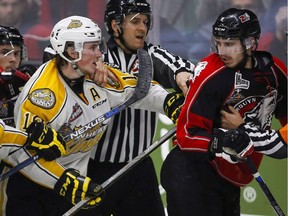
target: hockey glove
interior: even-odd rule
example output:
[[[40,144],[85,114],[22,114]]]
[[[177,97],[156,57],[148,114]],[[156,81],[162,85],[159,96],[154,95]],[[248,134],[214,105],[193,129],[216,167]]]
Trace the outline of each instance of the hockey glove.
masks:
[[[0,85],[2,85],[4,87],[6,99],[10,99],[19,94],[22,88],[30,78],[30,75],[23,73],[22,72],[18,70],[5,71],[4,72],[2,68],[0,68]]]
[[[89,177],[81,176],[79,172],[79,171],[76,170],[71,168],[66,170],[65,171],[57,182],[54,187],[54,189],[59,195],[64,197],[68,199],[71,203],[75,205],[76,204],[82,200],[91,198],[94,198],[83,208],[90,208],[95,207],[95,206],[100,204],[102,200],[104,195],[104,191],[101,185],[91,182],[91,180]]]
[[[26,147],[26,149],[31,150],[36,150],[40,157],[42,157],[46,160],[51,161],[56,159],[57,158],[66,154],[66,145],[63,139],[55,130],[48,127],[41,122],[33,121],[27,129],[27,133],[29,134],[28,143]]]
[[[177,125],[178,118],[182,107],[185,99],[183,93],[172,92],[174,93],[169,93],[166,97],[164,101],[164,106],[163,104],[165,114],[172,120],[175,125]]]
[[[216,128],[213,131],[213,136],[210,142],[209,147],[209,152],[212,157],[221,157],[231,163],[235,163],[239,160],[244,159],[253,152],[254,149],[253,144],[251,140],[246,132],[240,129],[235,129],[227,130],[219,128],[220,129]]]
[[[34,74],[37,69],[37,67],[33,65],[24,65],[22,66],[21,66],[17,69],[20,71],[25,74],[29,75],[30,77]]]

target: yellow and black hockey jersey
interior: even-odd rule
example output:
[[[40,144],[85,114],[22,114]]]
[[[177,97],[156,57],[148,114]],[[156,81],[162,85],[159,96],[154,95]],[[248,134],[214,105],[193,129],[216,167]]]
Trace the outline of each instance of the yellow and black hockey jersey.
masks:
[[[60,133],[64,137],[72,132],[81,128],[85,125],[128,99],[133,92],[137,82],[137,78],[133,76],[114,69],[108,68],[114,72],[118,79],[120,84],[117,88],[108,85],[104,88],[98,86],[91,80],[86,77],[83,82],[83,93],[79,96],[73,91],[60,74],[55,63],[54,59],[41,66],[30,79],[23,89],[16,103],[14,113],[16,126],[24,131],[33,120],[38,119],[42,120]],[[58,159],[53,162],[48,162],[41,159],[37,161],[37,165],[33,164],[23,169],[21,173],[37,183],[47,187],[52,188],[63,172],[65,168],[74,168],[80,171],[81,175],[86,175],[88,161],[92,147],[96,145],[106,129],[109,119],[107,119],[97,127],[92,127],[87,131],[78,139],[73,139],[67,143],[67,155]],[[150,88],[149,93],[141,100],[132,105],[135,108],[150,110],[155,112],[164,113],[163,108],[163,102],[168,93],[163,87],[153,82]],[[21,162],[29,157],[28,152],[14,153],[9,159],[15,162]]]
[[[6,158],[10,153],[23,147],[27,140],[27,134],[24,132],[14,128],[7,125],[0,119],[0,160]]]

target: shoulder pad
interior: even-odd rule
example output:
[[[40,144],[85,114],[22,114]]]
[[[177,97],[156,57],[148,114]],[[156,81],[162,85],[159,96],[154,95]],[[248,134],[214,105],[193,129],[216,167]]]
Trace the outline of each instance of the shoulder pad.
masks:
[[[257,60],[258,61],[258,65],[259,69],[263,69],[263,68],[272,66],[274,63],[272,55],[268,52],[264,51],[256,51],[254,55],[254,56]]]

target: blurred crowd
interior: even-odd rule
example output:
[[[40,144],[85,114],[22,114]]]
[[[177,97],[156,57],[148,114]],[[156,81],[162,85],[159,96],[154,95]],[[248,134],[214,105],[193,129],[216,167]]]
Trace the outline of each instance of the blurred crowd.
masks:
[[[174,0],[148,0],[151,4],[154,14],[153,18],[154,22],[152,34],[148,37],[152,43],[159,43],[164,47],[176,54],[195,62],[210,53],[211,25],[219,13],[230,7],[245,8],[254,11],[259,18],[262,29],[261,37],[258,49],[270,51],[287,64],[287,0],[221,0],[217,1],[211,0],[179,0],[176,5]],[[52,27],[56,22],[65,17],[72,15],[78,15],[87,16],[95,20],[103,31],[103,35],[107,36],[103,19],[106,0],[4,0],[0,0],[0,25],[13,26],[19,29],[21,34],[24,35],[26,45],[29,51],[28,56],[31,63],[37,64],[41,61],[44,48],[49,44],[49,36]]]

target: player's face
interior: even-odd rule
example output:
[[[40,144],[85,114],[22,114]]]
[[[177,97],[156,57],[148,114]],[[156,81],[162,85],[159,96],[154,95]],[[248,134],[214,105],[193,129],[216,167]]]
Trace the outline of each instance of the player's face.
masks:
[[[79,68],[84,74],[93,75],[95,74],[97,63],[97,60],[98,62],[102,55],[102,53],[100,50],[100,42],[85,42],[83,46],[82,56],[81,60],[77,62],[77,64]]]
[[[144,47],[144,43],[146,39],[148,30],[147,24],[149,20],[146,14],[136,14],[126,15],[123,21],[122,27],[123,31],[123,38],[127,47],[133,50],[136,50]]]
[[[220,57],[223,62],[227,67],[232,68],[236,66],[243,60],[244,56],[244,49],[239,39],[229,39],[215,38],[215,47]]]
[[[21,48],[18,46],[4,45],[0,45],[0,67],[5,71],[11,71],[12,69],[16,70],[19,66],[21,61]]]

